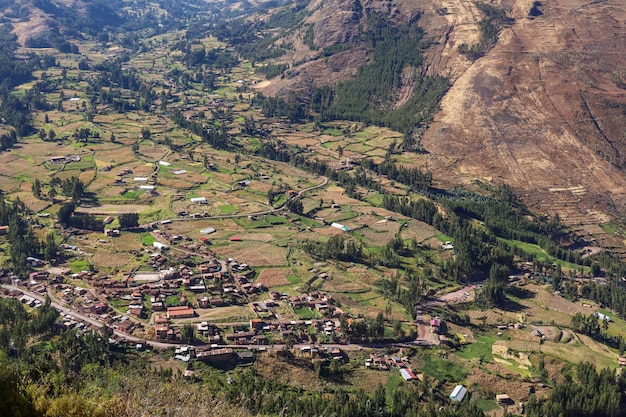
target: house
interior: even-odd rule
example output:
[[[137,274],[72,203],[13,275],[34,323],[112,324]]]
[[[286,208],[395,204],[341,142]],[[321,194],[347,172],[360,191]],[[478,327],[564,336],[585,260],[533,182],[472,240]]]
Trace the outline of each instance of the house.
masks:
[[[168,325],[156,325],[155,327],[155,331],[157,339],[167,339],[167,334],[168,330],[170,330]]]
[[[332,222],[331,227],[336,228],[343,231],[348,232],[350,231],[350,228],[339,223],[333,223]]]
[[[594,316],[598,318],[599,319],[597,320],[610,322],[611,320],[612,319],[608,316],[597,311],[593,313]]]
[[[461,385],[457,385],[452,392],[449,397],[452,400],[456,402],[462,402],[467,393],[467,389],[465,387]]]
[[[104,234],[105,232],[105,236],[112,237],[119,237],[120,235],[120,230],[118,229],[105,229]]]
[[[171,319],[191,318],[195,316],[195,311],[191,308],[187,306],[180,306],[176,307],[167,307],[167,317]]]
[[[9,226],[5,226],[7,225],[3,226],[0,226],[0,235],[6,235],[8,232]]]
[[[232,348],[224,348],[220,349],[216,349],[202,352],[198,352],[196,355],[197,359],[202,361],[209,362],[228,362],[235,359],[234,352]]]
[[[121,332],[129,334],[130,333],[134,330],[135,326],[135,324],[130,320],[126,320],[122,322],[117,326],[117,329]]]
[[[29,279],[32,281],[42,280],[46,280],[49,276],[49,273],[47,272],[40,271],[38,272],[33,272],[29,274]]]
[[[26,260],[29,265],[33,267],[38,267],[43,265],[44,263],[44,261],[37,258],[31,257],[27,257],[27,259]]]
[[[417,376],[408,368],[400,368],[400,373],[402,377],[403,377],[405,381],[409,381],[417,379]]]
[[[91,311],[94,313],[99,315],[102,314],[106,313],[108,310],[108,305],[104,303],[100,302],[101,303],[97,303],[91,306]]]
[[[169,248],[168,246],[160,242],[156,241],[154,241],[152,246],[157,249],[162,250],[168,250]]]
[[[439,333],[441,324],[439,317],[434,317],[436,318],[432,318],[430,321],[431,330],[435,333]]]
[[[264,321],[261,319],[251,319],[250,322],[250,328],[255,331],[262,330],[265,325]]]
[[[620,366],[626,366],[626,357],[620,357],[618,360],[619,367]]]
[[[514,404],[514,402],[508,395],[504,394],[499,394],[497,395],[496,396],[496,400],[499,406],[506,406]]]

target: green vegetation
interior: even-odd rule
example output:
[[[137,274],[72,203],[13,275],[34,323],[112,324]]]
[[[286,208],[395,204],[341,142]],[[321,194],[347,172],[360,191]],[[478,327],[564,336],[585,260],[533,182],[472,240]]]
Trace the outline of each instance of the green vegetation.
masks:
[[[147,234],[147,235],[142,236],[141,239],[140,239],[143,245],[149,246],[151,247],[156,240],[152,235]]]
[[[484,2],[475,2],[475,6],[486,16],[478,22],[478,24],[481,34],[480,42],[471,46],[463,43],[458,46],[458,51],[474,61],[484,55],[490,48],[494,46],[497,41],[499,32],[503,26],[513,20],[506,16],[506,11],[503,9]]]
[[[497,340],[497,338],[488,336],[476,336],[476,342],[465,345],[461,350],[456,353],[457,356],[468,359],[479,359],[482,361],[491,362],[493,361],[492,348],[493,343]]]
[[[466,374],[464,370],[451,360],[447,360],[437,356],[431,355],[424,355],[419,357],[420,365],[421,370],[426,374],[438,380],[450,381],[450,382],[455,383],[465,378]]]
[[[415,72],[419,74],[422,61],[421,51],[426,47],[423,30],[415,26],[400,28],[391,27],[383,18],[370,18],[369,29],[364,35],[373,49],[372,57],[369,63],[361,68],[356,78],[339,84],[334,88],[322,88],[314,92],[311,102],[311,109],[319,114],[322,120],[355,120],[390,127],[401,132],[408,133],[423,123],[427,123],[435,110],[439,100],[448,87],[448,79],[441,77],[424,77],[420,75],[413,75],[415,85],[410,99],[396,110],[389,111],[389,97],[397,93],[398,86],[402,83],[403,71],[409,68],[418,68]]]

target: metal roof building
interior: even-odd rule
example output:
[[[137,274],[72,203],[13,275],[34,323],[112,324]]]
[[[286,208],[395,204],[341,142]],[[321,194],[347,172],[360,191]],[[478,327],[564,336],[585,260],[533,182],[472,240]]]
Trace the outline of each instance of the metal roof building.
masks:
[[[459,402],[463,401],[464,398],[467,393],[467,389],[463,386],[461,385],[457,385],[454,389],[452,393],[450,394],[449,398],[454,401]]]

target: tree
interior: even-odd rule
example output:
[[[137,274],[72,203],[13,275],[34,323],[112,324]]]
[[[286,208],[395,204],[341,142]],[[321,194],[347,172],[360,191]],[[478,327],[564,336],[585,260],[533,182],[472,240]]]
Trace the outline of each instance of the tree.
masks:
[[[69,203],[62,205],[57,214],[58,220],[61,225],[66,228],[71,226],[72,218],[74,212],[77,207],[72,203]]]
[[[302,199],[297,198],[295,199],[290,199],[286,204],[287,209],[296,214],[302,215],[304,210],[303,204],[301,200]]]
[[[135,228],[139,226],[139,217],[138,213],[123,213],[119,215],[118,219],[120,226],[121,229],[124,229]]]
[[[273,205],[274,199],[274,191],[273,186],[270,186],[270,188],[267,193],[268,205]]]
[[[149,140],[151,137],[151,132],[149,128],[145,127],[143,127],[141,131],[142,139],[145,140]]]
[[[191,324],[185,324],[181,329],[181,340],[189,344],[192,344],[195,340],[196,339],[194,326]]]
[[[39,179],[35,179],[34,183],[32,188],[33,194],[37,199],[40,199],[41,197],[41,181],[40,183]]]
[[[54,232],[50,232],[46,235],[46,239],[44,245],[44,256],[47,261],[49,261],[57,257],[57,246],[55,240]]]

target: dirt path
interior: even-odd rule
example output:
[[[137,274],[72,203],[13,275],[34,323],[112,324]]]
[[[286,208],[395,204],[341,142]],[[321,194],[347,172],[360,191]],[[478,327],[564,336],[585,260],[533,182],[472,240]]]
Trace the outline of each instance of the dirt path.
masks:
[[[395,102],[393,107],[396,109],[400,107],[406,103],[410,99],[414,89],[415,67],[409,66],[403,69],[401,80],[401,85]]]

